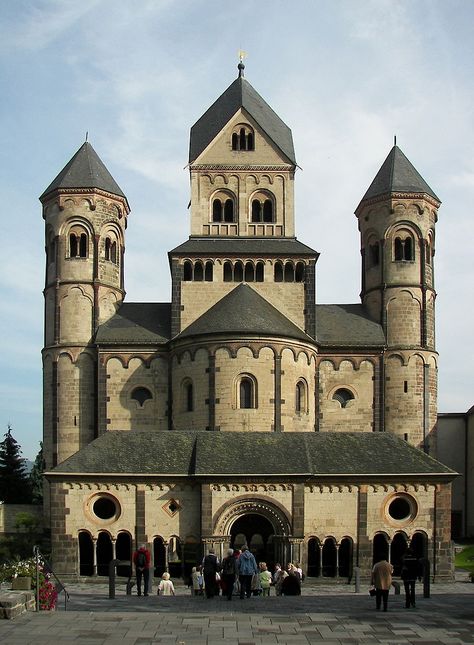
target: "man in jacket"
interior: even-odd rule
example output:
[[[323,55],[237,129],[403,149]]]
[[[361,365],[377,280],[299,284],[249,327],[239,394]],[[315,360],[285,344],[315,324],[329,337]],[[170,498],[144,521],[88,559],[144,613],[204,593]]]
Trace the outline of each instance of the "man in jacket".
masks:
[[[238,574],[238,566],[236,558],[235,559],[233,549],[228,549],[227,553],[227,557],[223,559],[222,564],[221,581],[222,579],[223,592],[229,601],[231,600],[236,577]]]
[[[414,554],[412,550],[409,547],[402,559],[401,577],[404,583],[405,595],[406,599],[405,606],[406,608],[415,607],[415,590],[416,578],[421,579],[421,569],[419,561]]]
[[[149,586],[149,572],[151,560],[151,556],[149,551],[143,543],[136,552],[133,553],[133,561],[136,571],[137,595],[141,597],[141,584],[143,578],[144,588],[144,596],[148,596]]]
[[[217,573],[219,572],[220,568],[219,562],[214,550],[211,547],[202,562],[204,582],[206,597],[209,599],[214,597],[218,591],[216,579]]]
[[[240,599],[244,599],[244,597],[250,598],[251,594],[251,585],[253,576],[258,573],[258,570],[255,558],[251,552],[248,549],[247,545],[243,545],[241,554],[238,561],[238,566],[240,586]]]

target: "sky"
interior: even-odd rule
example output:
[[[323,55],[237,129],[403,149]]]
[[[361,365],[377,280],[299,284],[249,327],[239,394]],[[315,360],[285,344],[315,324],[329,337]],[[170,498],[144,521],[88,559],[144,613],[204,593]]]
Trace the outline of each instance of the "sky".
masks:
[[[316,298],[318,303],[356,303],[360,293],[360,242],[354,210],[392,147],[394,134],[401,149],[442,201],[436,231],[437,349],[439,353],[439,412],[466,412],[474,403],[473,377],[474,337],[472,333],[474,266],[471,242],[474,195],[474,3],[470,0],[244,0],[80,0],[6,0],[0,4],[0,182],[3,207],[2,268],[0,275],[0,439],[10,423],[26,458],[35,458],[42,432],[42,380],[41,349],[43,344],[44,224],[38,197],[84,142],[86,136],[127,197],[132,209],[126,236],[125,273],[126,301],[170,302],[170,281],[167,253],[189,236],[189,173],[186,169],[190,127],[237,76],[238,50],[246,51],[245,77],[292,130],[298,165],[295,184],[297,238],[321,253],[317,267]]]

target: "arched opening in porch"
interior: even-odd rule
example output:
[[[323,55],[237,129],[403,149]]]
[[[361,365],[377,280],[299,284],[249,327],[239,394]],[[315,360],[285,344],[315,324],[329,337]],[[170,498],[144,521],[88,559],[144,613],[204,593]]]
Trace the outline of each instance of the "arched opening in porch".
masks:
[[[94,560],[94,549],[91,535],[86,531],[80,531],[78,536],[79,556],[79,576],[93,576]]]

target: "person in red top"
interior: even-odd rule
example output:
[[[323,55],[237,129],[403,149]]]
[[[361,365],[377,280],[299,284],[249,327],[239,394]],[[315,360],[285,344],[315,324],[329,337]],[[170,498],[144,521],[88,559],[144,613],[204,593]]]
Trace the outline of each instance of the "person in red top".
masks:
[[[149,572],[151,560],[151,556],[149,551],[143,543],[136,552],[133,553],[133,564],[135,565],[136,573],[137,595],[141,597],[141,587],[142,579],[143,577],[144,589],[144,596],[148,596],[149,584]]]

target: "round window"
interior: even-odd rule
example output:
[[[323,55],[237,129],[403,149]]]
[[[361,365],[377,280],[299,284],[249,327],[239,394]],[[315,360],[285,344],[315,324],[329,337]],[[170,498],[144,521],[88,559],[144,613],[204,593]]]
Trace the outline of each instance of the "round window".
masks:
[[[416,516],[417,510],[417,505],[415,501],[411,496],[400,494],[390,499],[386,507],[386,511],[390,519],[395,522],[406,522],[411,520]]]
[[[92,513],[98,518],[102,520],[113,520],[118,517],[120,510],[119,503],[113,497],[106,495],[99,495],[92,501],[91,506]]]

